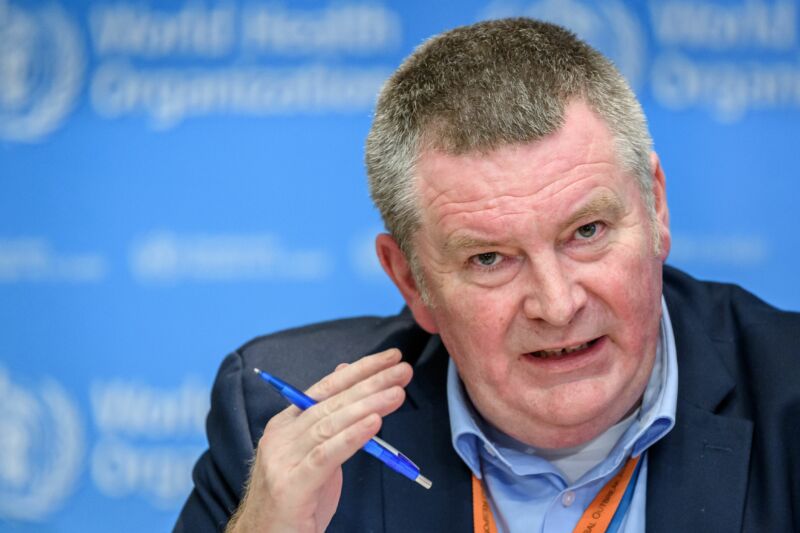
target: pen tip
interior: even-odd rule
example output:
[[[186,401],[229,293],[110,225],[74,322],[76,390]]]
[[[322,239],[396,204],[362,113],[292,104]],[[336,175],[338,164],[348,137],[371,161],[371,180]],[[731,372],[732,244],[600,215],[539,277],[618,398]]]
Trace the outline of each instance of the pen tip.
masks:
[[[420,474],[420,476],[419,474],[415,480],[415,481],[426,489],[430,489],[432,487],[432,483],[431,481]]]
[[[259,374],[261,372],[259,368],[255,368],[253,369],[255,373]]]

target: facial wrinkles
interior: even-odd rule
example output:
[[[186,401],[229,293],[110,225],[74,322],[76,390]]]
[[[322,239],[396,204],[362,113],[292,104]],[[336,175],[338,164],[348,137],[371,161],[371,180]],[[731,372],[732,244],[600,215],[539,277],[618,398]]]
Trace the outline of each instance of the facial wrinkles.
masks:
[[[438,329],[459,370],[476,407],[493,425],[523,441],[542,446],[573,445],[586,440],[624,414],[641,394],[651,368],[660,311],[660,261],[654,254],[639,190],[634,178],[616,163],[608,132],[589,112],[576,108],[567,118],[568,124],[561,132],[525,147],[508,147],[474,157],[449,157],[439,154],[425,162],[425,153],[420,159],[418,184],[424,222],[417,236],[424,268],[429,274]],[[575,298],[581,308],[568,325],[547,323],[534,307],[522,308],[523,299],[559,295],[538,292],[549,274],[563,274],[565,283],[585,293]],[[552,372],[530,364],[531,351],[554,349],[605,337],[601,359],[574,371]],[[508,255],[510,268],[490,275],[469,265],[465,256],[495,250]],[[574,235],[575,226],[592,220],[609,221],[607,237],[586,248]],[[595,199],[604,195],[619,201],[621,209],[610,208]],[[446,238],[461,246],[461,252],[445,249]],[[576,220],[577,212],[595,200],[595,205]],[[469,242],[487,245],[487,250],[466,248]]]
[[[525,200],[540,202],[544,202],[584,179],[603,176],[614,172],[613,164],[603,160],[577,163],[568,169],[561,169],[558,173],[539,168],[535,159],[527,168],[503,170],[504,175],[495,176],[491,173],[476,172],[478,179],[468,179],[473,185],[472,190],[467,190],[450,175],[440,176],[438,185],[430,180],[424,180],[428,189],[434,191],[434,196],[426,207],[428,212],[436,212],[440,220],[433,221],[441,223],[443,218],[450,214],[466,213],[507,208],[510,215],[515,213],[514,205],[518,203],[531,205]],[[427,191],[423,190],[422,198],[426,196]],[[519,178],[520,173],[529,174]]]
[[[508,347],[512,353],[527,353],[541,349],[561,348],[588,341],[597,337],[609,327],[607,315],[602,306],[597,306],[598,298],[592,295],[590,286],[580,290],[588,290],[590,294],[571,322],[565,327],[553,326],[542,320],[531,320],[522,315],[516,315],[507,338],[509,342]],[[558,250],[553,250],[551,259],[559,261],[558,265],[568,278],[572,268],[580,268],[581,273],[606,271],[605,276],[616,276],[614,265],[608,261],[618,261],[621,253],[631,258],[641,257],[648,252],[645,236],[640,229],[634,234],[622,231],[623,228],[630,228],[637,225],[635,198],[620,197],[614,191],[600,192],[594,191],[594,200],[589,200],[586,206],[595,202],[602,204],[620,202],[614,209],[621,209],[618,214],[609,216],[610,224],[609,246],[617,249],[612,255],[611,248],[604,250],[602,256],[594,256],[591,266],[579,266],[569,259],[559,255]],[[530,283],[537,283],[529,275],[512,282],[512,291],[523,292]],[[531,264],[527,267],[535,271],[539,266],[536,259],[542,261],[542,254],[532,256]],[[626,283],[631,291],[640,290],[651,292],[649,287],[636,288],[638,280],[632,280],[634,284]],[[636,239],[637,235],[645,238],[644,242]],[[574,211],[572,204],[568,211]]]
[[[488,154],[471,154],[454,156],[435,151],[424,153],[417,166],[423,211],[429,213],[438,212],[441,219],[451,211],[471,212],[485,210],[501,204],[505,199],[522,198],[536,196],[547,198],[550,187],[558,187],[558,182],[575,174],[608,172],[612,169],[593,169],[597,165],[607,165],[613,168],[614,153],[600,143],[587,130],[569,134],[558,132],[544,141],[546,145],[555,147],[553,151],[546,151],[546,157],[533,157],[525,168],[519,168],[517,162],[519,154],[524,148],[518,145],[506,146]],[[570,150],[566,151],[560,147],[567,137],[570,141]],[[465,177],[458,173],[464,168],[474,169]],[[526,174],[528,178],[510,179],[521,174]],[[470,190],[465,190],[465,183],[471,184]],[[440,224],[443,220],[433,220],[431,222]],[[434,181],[431,176],[439,176]],[[473,208],[472,203],[480,204]]]
[[[511,246],[527,249],[528,256],[536,250],[530,249],[533,244],[540,243],[537,247],[550,244],[550,240],[555,238],[575,218],[574,207],[585,194],[582,189],[591,188],[591,184],[584,183],[594,178],[593,174],[562,186],[556,191],[549,191],[547,198],[540,198],[535,194],[510,198],[505,196],[505,201],[500,201],[501,205],[490,207],[484,210],[477,209],[467,212],[461,211],[443,216],[439,219],[440,227],[447,228],[447,219],[456,218],[451,231],[444,230],[443,241],[443,250],[446,255],[467,247],[473,242],[483,241],[486,247],[494,245],[499,248]],[[575,201],[571,199],[559,203],[557,210],[552,207],[551,197],[560,194],[579,197]],[[476,226],[478,234],[473,236]],[[612,192],[606,195],[616,197]],[[470,227],[471,220],[475,227]]]
[[[455,268],[443,268],[451,248],[449,242],[474,238],[513,246],[526,244],[535,239],[543,226],[554,220],[565,219],[565,215],[579,199],[559,202],[558,196],[571,194],[572,190],[595,178],[601,182],[617,171],[613,151],[605,150],[589,135],[578,148],[560,156],[551,152],[542,164],[534,158],[521,172],[531,174],[530,178],[515,179],[519,170],[518,165],[510,164],[505,159],[514,159],[518,147],[507,147],[488,155],[472,156],[448,156],[440,153],[435,164],[429,164],[430,158],[423,158],[419,166],[421,199],[431,198],[424,206],[423,213],[427,219],[423,225],[434,230],[427,236],[432,254],[427,257],[437,258],[439,272],[451,271]],[[464,176],[453,171],[465,168],[475,169]]]
[[[440,228],[444,218],[451,214],[479,212],[497,205],[502,196],[495,191],[488,179],[469,179],[469,189],[462,184],[457,183],[457,179],[448,175],[439,179],[439,183],[432,180],[424,180],[421,189],[421,198],[432,197],[423,207],[423,212],[431,218],[429,222]]]

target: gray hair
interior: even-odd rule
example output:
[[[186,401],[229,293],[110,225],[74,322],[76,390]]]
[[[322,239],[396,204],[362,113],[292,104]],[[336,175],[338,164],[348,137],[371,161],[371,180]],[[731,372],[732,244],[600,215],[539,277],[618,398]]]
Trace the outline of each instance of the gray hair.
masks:
[[[366,143],[366,165],[371,195],[387,227],[410,262],[416,278],[422,282],[411,241],[420,221],[415,180],[415,163],[421,153],[431,149],[454,155],[472,152],[487,152],[506,144],[535,141],[555,132],[563,125],[565,104],[574,99],[582,99],[605,120],[614,137],[619,163],[636,177],[651,219],[655,217],[649,159],[652,143],[641,107],[625,80],[609,60],[569,31],[556,25],[526,18],[487,21],[454,29],[429,39],[418,47],[386,82],[379,95],[374,118]]]

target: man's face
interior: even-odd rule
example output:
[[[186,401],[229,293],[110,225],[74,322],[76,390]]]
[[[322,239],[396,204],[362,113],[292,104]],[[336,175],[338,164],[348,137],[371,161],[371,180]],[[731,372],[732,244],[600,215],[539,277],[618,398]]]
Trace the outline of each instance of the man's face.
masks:
[[[557,449],[588,441],[618,421],[637,404],[649,379],[654,360],[659,329],[662,264],[670,245],[663,175],[654,154],[652,160],[657,215],[654,226],[661,238],[660,252],[656,250],[653,225],[635,180],[616,160],[612,136],[602,120],[582,102],[567,105],[563,128],[542,140],[527,144],[502,147],[487,154],[448,155],[433,151],[423,153],[417,165],[422,224],[413,241],[429,293],[430,306],[423,303],[408,275],[393,274],[420,324],[431,332],[438,332],[455,363],[472,402],[484,418],[509,435],[532,446]],[[385,266],[387,260],[379,239],[378,248]]]

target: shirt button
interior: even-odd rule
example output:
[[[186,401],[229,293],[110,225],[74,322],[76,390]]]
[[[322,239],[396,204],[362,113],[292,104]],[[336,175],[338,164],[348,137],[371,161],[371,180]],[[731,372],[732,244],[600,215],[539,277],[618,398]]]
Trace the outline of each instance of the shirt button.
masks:
[[[572,491],[567,491],[563,493],[561,500],[564,507],[568,507],[572,505],[575,499],[575,493]]]

